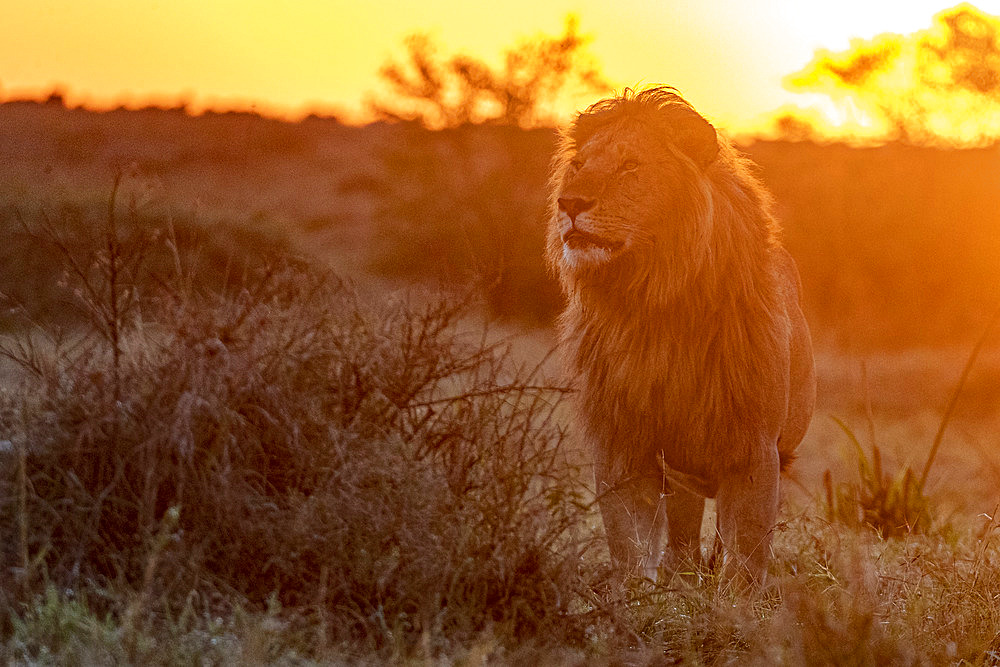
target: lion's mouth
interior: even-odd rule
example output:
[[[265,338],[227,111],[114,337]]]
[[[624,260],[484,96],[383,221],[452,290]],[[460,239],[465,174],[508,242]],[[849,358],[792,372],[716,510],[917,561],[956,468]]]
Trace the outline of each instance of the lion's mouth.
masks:
[[[572,250],[581,250],[594,247],[609,251],[614,251],[621,247],[622,243],[609,240],[591,233],[572,228],[562,235],[563,244]]]

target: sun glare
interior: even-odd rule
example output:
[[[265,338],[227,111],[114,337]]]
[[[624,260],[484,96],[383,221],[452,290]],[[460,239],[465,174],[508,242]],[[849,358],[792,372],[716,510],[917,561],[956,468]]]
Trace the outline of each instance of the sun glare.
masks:
[[[906,34],[884,33],[869,39],[853,39],[845,52],[818,50],[810,63],[786,79],[786,85],[793,90],[823,93],[840,105],[852,105],[870,114],[889,136],[919,143],[952,143],[967,145],[992,142],[1000,136],[1000,19],[967,4],[936,13],[931,27]]]

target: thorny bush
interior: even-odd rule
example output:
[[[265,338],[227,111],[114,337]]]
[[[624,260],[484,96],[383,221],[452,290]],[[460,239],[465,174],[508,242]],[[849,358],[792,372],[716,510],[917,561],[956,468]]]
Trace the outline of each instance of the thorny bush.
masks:
[[[206,290],[183,275],[184,260],[178,256],[177,275],[164,277],[156,294],[134,294],[141,317],[103,322],[61,337],[42,327],[0,341],[0,353],[20,364],[22,381],[0,394],[0,439],[6,443],[0,475],[0,544],[5,562],[19,565],[0,574],[2,606],[24,604],[44,586],[137,589],[146,614],[169,614],[191,605],[213,614],[240,605],[262,608],[271,600],[319,624],[326,640],[354,643],[376,651],[388,643],[418,644],[421,636],[462,637],[502,626],[512,637],[563,636],[580,631],[570,612],[580,580],[581,553],[592,544],[579,530],[587,508],[577,493],[576,472],[559,454],[563,433],[552,417],[564,391],[512,362],[506,345],[490,341],[459,303],[397,299],[372,304],[343,283],[295,261],[248,268],[239,284],[228,290]],[[78,298],[114,298],[106,269],[79,273]],[[113,311],[91,302],[85,310],[99,315]],[[125,613],[111,600],[108,612]],[[102,258],[106,268],[122,258]]]

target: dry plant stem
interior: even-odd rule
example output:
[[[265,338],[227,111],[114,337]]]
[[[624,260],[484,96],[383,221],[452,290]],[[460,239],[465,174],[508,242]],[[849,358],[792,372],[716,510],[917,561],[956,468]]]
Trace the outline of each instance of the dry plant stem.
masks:
[[[19,539],[19,554],[22,570],[23,583],[26,587],[30,579],[30,566],[28,544],[28,520],[27,497],[28,492],[26,443],[19,441],[17,446],[18,458],[18,475],[17,479],[18,489],[18,517]]]
[[[1000,307],[998,307],[988,322],[985,329],[973,348],[967,360],[955,389],[952,394],[936,434],[917,487],[918,492],[922,492],[931,468],[943,438],[947,426],[956,408],[957,402],[979,354],[995,324],[1000,318]]]
[[[864,397],[864,403],[869,439],[869,444],[876,450],[876,436],[871,397],[871,392],[870,379],[867,370],[867,365],[866,360],[862,359],[861,364],[861,368]]]
[[[482,390],[468,392],[458,395],[417,402],[410,401],[406,405],[410,408],[432,407],[437,405],[454,403],[459,401],[515,393],[521,394],[530,393],[538,395],[551,394],[568,394],[572,391],[565,387],[554,385],[511,384],[513,385],[501,385]]]
[[[327,612],[327,601],[329,590],[329,566],[323,565],[320,569],[320,579],[317,597],[316,611],[319,620],[317,630],[317,642],[321,652],[325,651],[328,646],[328,630],[329,620]]]
[[[119,244],[117,234],[117,224],[115,210],[118,191],[121,183],[122,174],[119,170],[115,175],[108,205],[106,238],[108,255],[108,277],[110,317],[108,323],[108,330],[110,341],[112,345],[113,365],[113,397],[116,417],[112,425],[114,432],[112,439],[114,445],[117,441],[118,422],[117,413],[117,407],[120,402],[121,395],[120,369],[121,365],[120,328],[119,300],[118,302]]]
[[[141,588],[125,609],[121,629],[125,644],[131,648],[134,647],[137,618],[145,606],[152,588],[154,575],[163,553],[169,541],[177,526],[180,515],[180,506],[173,506],[164,514],[158,532],[155,536],[143,573]]]

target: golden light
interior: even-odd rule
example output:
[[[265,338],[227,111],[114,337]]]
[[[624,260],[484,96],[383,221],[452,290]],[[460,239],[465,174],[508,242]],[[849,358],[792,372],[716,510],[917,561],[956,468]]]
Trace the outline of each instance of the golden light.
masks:
[[[556,0],[542,4],[531,0],[511,0],[498,7],[447,0],[418,3],[394,0],[365,4],[340,0],[300,0],[289,4],[263,0],[173,1],[93,0],[84,4],[73,0],[0,0],[6,31],[0,46],[0,92],[4,97],[45,96],[55,85],[66,90],[68,102],[104,106],[188,101],[192,109],[238,106],[296,118],[314,108],[338,110],[349,119],[365,120],[364,95],[378,87],[376,72],[385,61],[400,54],[405,35],[426,31],[450,52],[464,52],[495,64],[504,48],[538,33],[557,34],[567,13],[579,15],[581,33],[594,37],[590,48],[614,86],[667,83],[675,86],[719,126],[741,133],[766,128],[774,110],[786,105],[811,106],[818,102],[782,88],[782,78],[811,62],[816,49],[844,50],[853,36],[868,39],[885,32],[906,34],[928,27],[932,15],[947,6],[939,0],[890,3],[850,0],[837,3],[804,3],[797,0],[709,0],[697,3],[668,3],[633,0],[612,4],[595,0]],[[869,120],[854,107],[819,101],[822,114],[831,124],[863,127]],[[1000,0],[977,3],[983,11],[1000,14]]]

